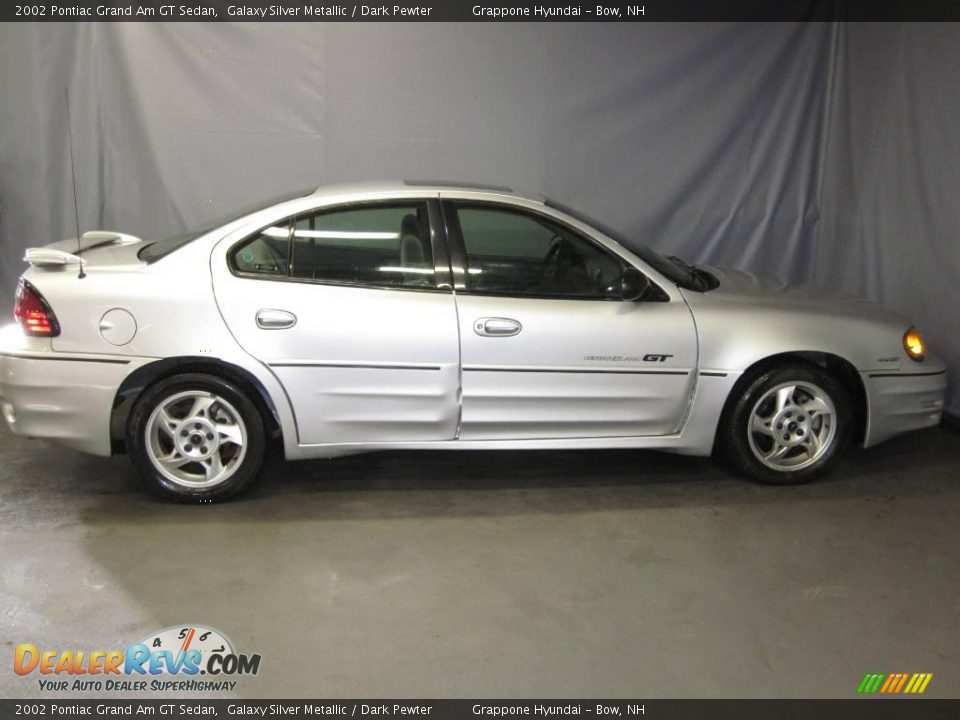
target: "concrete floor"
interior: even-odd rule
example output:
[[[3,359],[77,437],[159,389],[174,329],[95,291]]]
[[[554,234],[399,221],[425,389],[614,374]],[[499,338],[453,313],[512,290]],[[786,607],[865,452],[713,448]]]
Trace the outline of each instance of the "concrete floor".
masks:
[[[156,629],[182,623],[204,623],[222,629],[242,652],[263,654],[262,673],[239,683],[237,696],[413,697],[851,697],[865,672],[934,672],[927,696],[960,696],[960,443],[957,435],[941,428],[898,439],[870,451],[851,451],[831,478],[800,488],[761,488],[731,477],[706,460],[637,452],[380,454],[279,466],[249,496],[220,506],[184,507],[159,502],[139,488],[126,458],[92,458],[34,441],[18,441],[4,428],[0,433],[0,633],[0,696],[40,696],[35,677],[19,678],[10,670],[14,644],[28,641],[51,649],[124,647]]]

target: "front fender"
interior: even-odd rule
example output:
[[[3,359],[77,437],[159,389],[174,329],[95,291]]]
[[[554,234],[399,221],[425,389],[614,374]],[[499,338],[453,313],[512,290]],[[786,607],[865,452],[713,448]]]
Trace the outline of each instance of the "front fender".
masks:
[[[848,307],[838,303],[835,312],[768,302],[758,299],[745,300],[719,294],[684,293],[695,317],[699,339],[701,370],[741,371],[770,356],[792,353],[824,353],[842,358],[860,372],[882,371],[895,372],[915,364],[906,354],[903,345],[903,334],[910,327],[908,322],[892,313],[878,312],[859,314],[856,306]]]

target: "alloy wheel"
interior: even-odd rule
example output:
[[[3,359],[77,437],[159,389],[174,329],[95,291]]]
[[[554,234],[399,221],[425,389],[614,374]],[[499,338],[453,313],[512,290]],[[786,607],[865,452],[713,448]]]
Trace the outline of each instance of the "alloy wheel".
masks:
[[[836,439],[836,409],[830,396],[821,388],[811,382],[786,382],[771,388],[753,406],[746,431],[749,446],[755,457],[765,466],[775,471],[786,472],[801,470],[814,464],[828,452]]]
[[[148,419],[145,431],[145,444],[149,460],[159,472],[174,483],[190,489],[208,488],[223,483],[233,475],[242,464],[247,448],[247,430],[241,415],[234,406],[223,398],[213,393],[198,390],[176,393],[158,403]]]

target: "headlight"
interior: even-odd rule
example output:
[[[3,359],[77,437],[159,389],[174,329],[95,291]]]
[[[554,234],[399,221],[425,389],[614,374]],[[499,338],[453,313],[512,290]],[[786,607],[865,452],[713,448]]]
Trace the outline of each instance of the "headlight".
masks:
[[[911,359],[919,362],[923,360],[926,354],[926,345],[920,333],[914,328],[910,328],[903,336],[903,345],[907,354]]]

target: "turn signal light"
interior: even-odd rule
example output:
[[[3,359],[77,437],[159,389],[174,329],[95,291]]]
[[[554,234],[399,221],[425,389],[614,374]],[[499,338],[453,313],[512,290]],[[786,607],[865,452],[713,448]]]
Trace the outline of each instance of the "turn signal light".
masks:
[[[57,337],[60,333],[60,327],[52,308],[34,286],[25,280],[21,280],[17,290],[14,311],[15,317],[23,332],[27,335],[41,337]]]
[[[910,328],[904,335],[903,340],[904,349],[909,357],[916,361],[922,361],[926,354],[926,347],[922,337],[918,331],[914,328]]]

